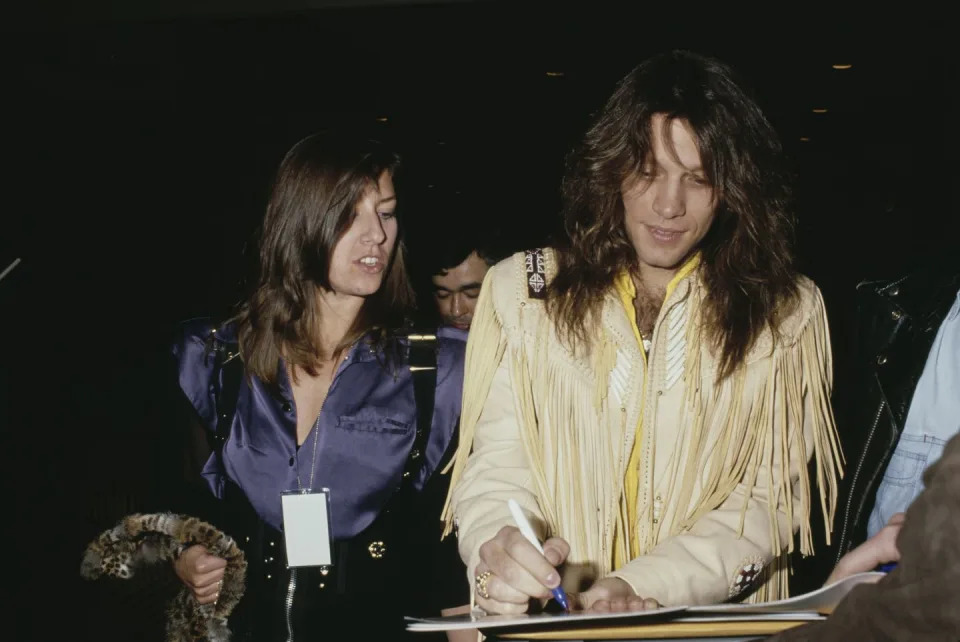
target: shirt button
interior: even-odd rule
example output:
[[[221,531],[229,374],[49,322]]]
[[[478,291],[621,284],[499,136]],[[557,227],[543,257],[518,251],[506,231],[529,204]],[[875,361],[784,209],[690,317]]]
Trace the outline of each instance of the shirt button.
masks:
[[[295,458],[293,457],[291,457],[288,462],[291,467],[295,465]]]
[[[292,411],[292,406],[290,402],[284,402],[282,406],[282,410],[286,413],[288,413]]]
[[[891,312],[891,316],[893,320],[898,320],[902,317],[902,313],[898,310],[894,310]]]
[[[881,355],[877,358],[877,362],[879,365],[883,365],[887,363],[888,359],[886,355]]]

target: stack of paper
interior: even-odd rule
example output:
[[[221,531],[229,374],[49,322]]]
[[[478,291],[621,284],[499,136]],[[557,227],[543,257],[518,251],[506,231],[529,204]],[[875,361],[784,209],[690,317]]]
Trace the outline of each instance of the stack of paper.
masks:
[[[631,637],[668,637],[681,633],[692,636],[721,633],[731,635],[762,635],[777,632],[804,622],[824,619],[856,584],[877,581],[884,573],[861,573],[803,595],[771,602],[752,604],[722,604],[692,607],[672,607],[640,612],[610,613],[581,612],[522,615],[487,615],[479,611],[466,615],[437,618],[408,618],[408,631],[433,631],[467,629],[495,631],[498,636],[507,637],[516,630],[526,639],[582,639],[594,636],[605,637],[628,633]]]

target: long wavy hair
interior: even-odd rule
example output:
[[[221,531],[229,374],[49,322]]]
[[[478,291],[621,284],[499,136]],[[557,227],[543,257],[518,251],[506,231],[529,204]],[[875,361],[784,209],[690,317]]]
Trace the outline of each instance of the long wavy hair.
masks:
[[[385,172],[394,177],[400,165],[400,158],[377,142],[333,134],[315,134],[300,141],[286,154],[277,172],[263,223],[260,247],[260,277],[251,295],[241,306],[236,317],[240,348],[247,370],[269,384],[276,384],[279,359],[314,375],[321,358],[328,357],[319,343],[321,316],[318,301],[320,289],[329,289],[330,262],[335,246],[354,220],[358,203],[369,189],[377,189],[379,179]],[[382,285],[376,293],[367,298],[352,326],[335,350],[342,350],[370,332],[373,342],[384,339],[389,331],[402,325],[414,304],[414,295],[405,264],[402,235],[398,234],[396,245],[387,265]]]
[[[726,64],[690,52],[674,51],[648,59],[624,77],[579,144],[568,156],[562,188],[564,234],[556,246],[558,271],[548,290],[548,309],[561,337],[573,347],[590,344],[591,330],[617,274],[626,268],[636,273],[639,268],[637,254],[626,233],[621,186],[641,169],[652,155],[651,119],[657,114],[686,121],[693,130],[705,173],[712,187],[717,210],[714,222],[699,246],[706,297],[702,312],[707,334],[719,357],[719,380],[733,373],[764,328],[776,331],[780,319],[797,303],[797,279],[792,252],[793,220],[789,205],[791,195],[790,180],[778,136],[756,103]]]

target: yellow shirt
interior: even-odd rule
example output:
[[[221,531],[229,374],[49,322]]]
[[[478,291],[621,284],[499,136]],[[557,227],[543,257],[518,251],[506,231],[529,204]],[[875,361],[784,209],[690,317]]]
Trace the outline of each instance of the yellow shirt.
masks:
[[[624,499],[628,516],[627,525],[628,533],[622,533],[619,527],[614,534],[614,570],[619,568],[639,555],[639,542],[633,527],[637,520],[637,500],[639,485],[639,459],[641,451],[643,410],[642,409],[624,479]],[[643,338],[637,323],[635,305],[636,287],[629,272],[623,271],[615,278],[614,285],[633,329],[636,338],[641,347],[641,352],[645,355],[646,351],[643,344]],[[676,273],[667,286],[664,301],[668,299],[678,283],[692,272],[699,264],[701,256],[697,253],[690,257]],[[623,537],[629,537],[630,545],[630,559],[619,559],[617,552],[621,548],[615,544]],[[647,363],[644,355],[644,382],[642,390],[646,389]]]

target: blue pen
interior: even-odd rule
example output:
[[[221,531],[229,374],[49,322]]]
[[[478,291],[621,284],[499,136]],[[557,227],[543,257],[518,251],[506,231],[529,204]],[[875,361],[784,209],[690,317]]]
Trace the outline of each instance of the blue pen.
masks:
[[[888,573],[897,567],[896,561],[891,563],[883,564],[877,569],[881,572]]]
[[[526,539],[531,542],[540,553],[544,555],[544,551],[533,530],[520,507],[514,499],[508,499],[508,506],[515,522],[517,526]],[[569,601],[565,592],[560,585],[551,590],[554,598],[565,611],[570,611]]]

